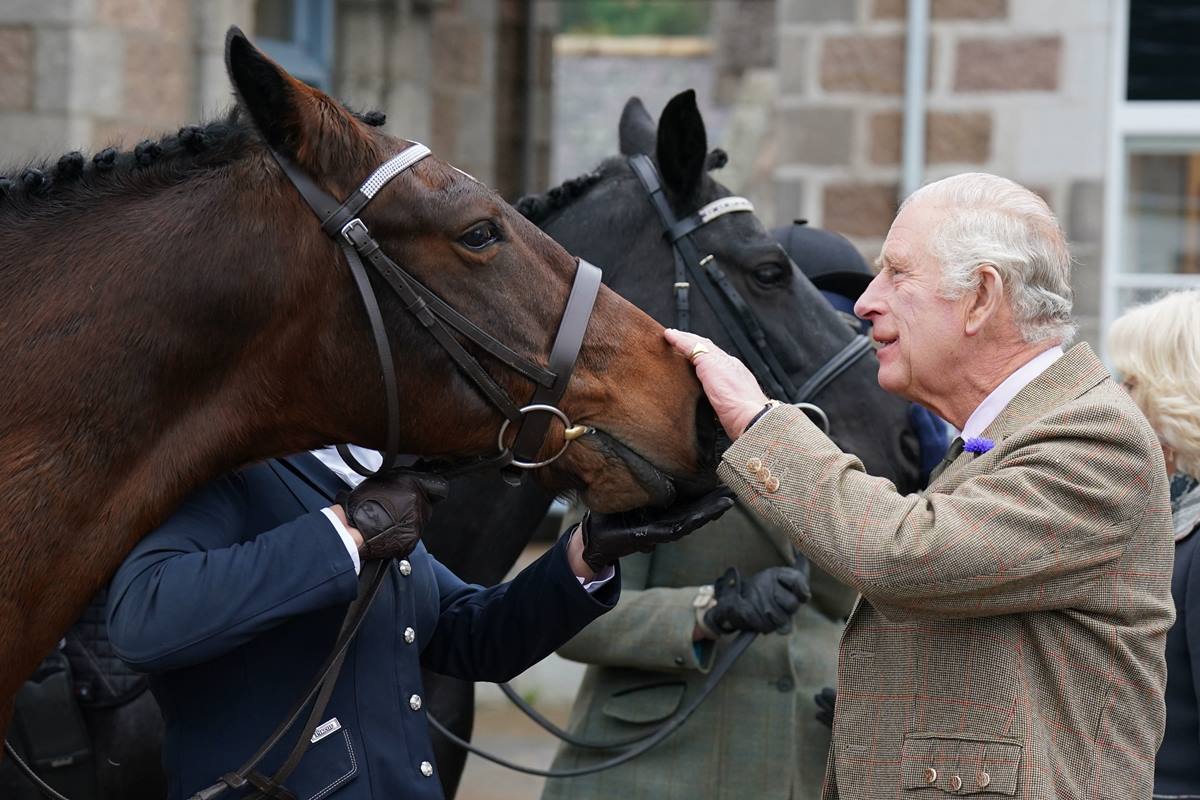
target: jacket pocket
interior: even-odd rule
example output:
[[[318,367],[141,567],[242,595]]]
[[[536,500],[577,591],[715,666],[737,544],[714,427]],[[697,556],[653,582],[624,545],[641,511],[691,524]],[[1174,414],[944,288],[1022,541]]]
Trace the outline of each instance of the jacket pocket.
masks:
[[[677,710],[681,703],[686,687],[683,681],[663,681],[656,683],[624,689],[613,693],[603,706],[601,711],[607,716],[627,723],[642,724],[656,722],[667,718]]]
[[[296,771],[284,784],[300,800],[324,800],[354,779],[358,770],[357,755],[348,729],[342,728],[312,744],[303,756]]]
[[[928,790],[929,795],[977,795],[985,797],[1015,796],[1017,789],[1022,747],[1020,743],[1005,739],[936,733],[910,733],[904,737],[901,765],[901,784],[905,790]]]

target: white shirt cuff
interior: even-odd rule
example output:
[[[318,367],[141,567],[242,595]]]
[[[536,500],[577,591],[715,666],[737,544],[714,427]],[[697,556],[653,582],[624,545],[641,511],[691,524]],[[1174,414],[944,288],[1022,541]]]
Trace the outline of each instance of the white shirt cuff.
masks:
[[[322,513],[327,517],[340,537],[352,560],[356,575],[360,573],[361,567],[361,562],[357,546],[346,527],[333,511],[331,507],[322,508]]]
[[[615,569],[613,565],[609,565],[602,572],[597,575],[590,581],[585,582],[584,577],[576,576],[583,588],[590,594],[596,592],[601,588],[615,576]]]

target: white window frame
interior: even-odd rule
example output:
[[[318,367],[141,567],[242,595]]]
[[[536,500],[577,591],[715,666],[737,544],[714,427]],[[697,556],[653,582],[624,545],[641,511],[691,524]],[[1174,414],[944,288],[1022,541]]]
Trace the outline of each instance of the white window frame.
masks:
[[[1123,271],[1125,207],[1128,185],[1128,143],[1134,140],[1160,139],[1164,141],[1187,139],[1193,140],[1200,151],[1200,101],[1130,101],[1126,99],[1129,12],[1129,0],[1113,0],[1113,10],[1110,66],[1110,123],[1108,127],[1107,170],[1108,176],[1104,202],[1103,271],[1101,310],[1101,333],[1106,332],[1118,314],[1118,297],[1123,289],[1137,288],[1169,290],[1200,287],[1200,275],[1188,275]]]

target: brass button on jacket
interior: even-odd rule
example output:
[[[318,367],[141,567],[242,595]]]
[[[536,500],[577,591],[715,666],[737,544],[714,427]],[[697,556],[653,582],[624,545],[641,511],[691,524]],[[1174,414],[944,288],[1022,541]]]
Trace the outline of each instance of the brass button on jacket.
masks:
[[[991,782],[991,777],[989,773],[985,771],[979,773],[978,778],[978,788],[982,789],[988,787]]]
[[[763,464],[760,458],[752,458],[747,461],[746,467],[749,472],[756,475],[763,470]]]
[[[927,767],[924,772],[924,776],[926,783],[931,785],[936,782],[938,775],[937,771],[932,767]]]
[[[962,788],[963,783],[961,777],[957,775],[953,775],[950,779],[949,784],[951,790],[957,792]]]

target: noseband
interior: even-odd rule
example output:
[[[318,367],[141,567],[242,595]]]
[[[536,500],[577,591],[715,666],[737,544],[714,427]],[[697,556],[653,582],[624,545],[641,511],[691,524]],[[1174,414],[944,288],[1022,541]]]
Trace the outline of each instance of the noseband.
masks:
[[[505,417],[498,435],[498,453],[454,472],[501,467],[510,483],[518,482],[519,471],[547,466],[563,454],[571,442],[587,429],[574,425],[557,406],[569,383],[601,282],[600,269],[579,259],[574,281],[546,367],[535,364],[471,322],[383,252],[359,214],[387,183],[432,153],[427,146],[415,142],[375,170],[346,201],[339,203],[285,156],[271,150],[272,156],[320,221],[322,230],[339,245],[348,263],[365,308],[382,369],[388,426],[383,471],[395,465],[399,452],[399,394],[391,348],[378,302],[363,264],[364,259],[384,279],[409,311],[430,333],[461,370]],[[535,384],[534,394],[526,404],[517,403],[460,343],[455,334],[462,336]],[[565,440],[561,449],[549,459],[536,460],[553,417],[565,425]],[[339,455],[357,472],[368,477],[375,473],[360,464],[343,444],[338,446]],[[506,447],[503,438],[511,425],[518,429],[512,447]]]
[[[812,415],[825,432],[829,433],[829,421],[825,411],[810,401],[871,349],[870,340],[858,334],[841,350],[820,367],[800,386],[796,387],[768,343],[764,330],[753,310],[729,280],[712,254],[702,257],[691,235],[698,229],[729,213],[753,212],[754,208],[750,200],[735,196],[720,198],[683,219],[676,218],[653,160],[643,153],[630,157],[630,165],[644,188],[663,225],[664,235],[671,245],[675,263],[675,323],[677,328],[688,331],[690,323],[689,290],[694,285],[711,308],[734,345],[735,352],[750,369],[762,387],[770,396],[784,399]]]

